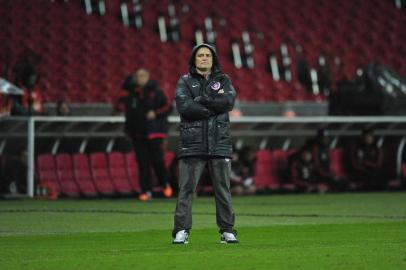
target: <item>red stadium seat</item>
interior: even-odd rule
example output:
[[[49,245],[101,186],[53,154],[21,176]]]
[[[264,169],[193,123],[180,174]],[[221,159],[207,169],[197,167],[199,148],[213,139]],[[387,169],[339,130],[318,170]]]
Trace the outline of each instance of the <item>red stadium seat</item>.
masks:
[[[169,170],[170,167],[176,156],[176,153],[171,151],[166,151],[165,154],[164,158],[165,162],[165,165],[168,170]]]
[[[141,191],[138,180],[138,165],[135,158],[135,154],[133,152],[129,152],[125,154],[126,162],[127,173],[129,177],[130,183],[134,191],[140,192]]]
[[[258,150],[256,153],[255,173],[254,177],[256,186],[259,189],[265,189],[270,187],[270,183],[272,175],[272,170],[271,166],[272,162],[272,152],[268,150]]]
[[[108,159],[110,174],[113,183],[116,191],[122,194],[129,194],[133,192],[133,189],[130,183],[128,175],[126,168],[126,164],[124,154],[120,152],[113,152],[108,154]]]
[[[94,153],[90,154],[90,160],[91,170],[93,178],[94,183],[99,193],[103,194],[104,195],[113,195],[116,191],[112,182],[110,176],[108,168],[108,165],[105,153],[97,152],[98,153]]]
[[[72,158],[69,154],[63,153],[65,154],[58,154],[56,157],[56,164],[58,180],[59,184],[61,188],[61,192],[66,195],[70,197],[75,197],[79,196],[79,189],[75,182],[73,170]]]
[[[58,182],[58,178],[57,176],[55,159],[53,155],[49,154],[42,154],[37,157],[37,170],[39,182],[39,186],[40,185],[47,188],[49,192],[51,190],[59,193],[61,192],[61,188]]]
[[[343,149],[339,148],[334,149],[330,150],[330,165],[332,173],[337,177],[345,179],[346,177],[347,179],[347,174],[345,170],[344,161],[344,154]]]
[[[93,197],[97,196],[98,193],[93,181],[90,168],[89,161],[87,155],[83,154],[74,154],[73,157],[73,163],[74,173],[75,179],[81,193],[88,197]]]

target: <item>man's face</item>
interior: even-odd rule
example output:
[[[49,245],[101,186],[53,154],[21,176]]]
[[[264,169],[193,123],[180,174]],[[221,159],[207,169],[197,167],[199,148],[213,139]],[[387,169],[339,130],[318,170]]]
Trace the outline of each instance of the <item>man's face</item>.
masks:
[[[205,71],[211,70],[213,63],[213,57],[211,51],[206,47],[203,47],[199,48],[195,55],[195,64],[196,68],[200,70]]]
[[[145,70],[142,69],[136,72],[136,80],[137,84],[141,87],[145,86],[149,80],[149,73]]]

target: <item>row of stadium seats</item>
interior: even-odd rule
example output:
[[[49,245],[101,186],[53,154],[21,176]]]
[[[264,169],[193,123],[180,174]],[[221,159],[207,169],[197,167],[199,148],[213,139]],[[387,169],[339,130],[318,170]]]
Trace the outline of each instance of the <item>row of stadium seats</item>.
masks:
[[[295,187],[293,182],[286,181],[285,177],[288,170],[288,157],[295,151],[285,151],[281,149],[275,150],[258,150],[256,153],[255,178],[256,187],[259,189],[281,190],[293,190]],[[346,172],[344,167],[343,154],[343,149],[339,148],[330,150],[330,164],[332,173],[336,176],[342,178],[346,178]]]
[[[69,197],[76,197],[82,195],[88,197],[92,197],[100,195],[105,196],[110,196],[116,194],[129,195],[140,191],[138,180],[138,169],[136,161],[132,152],[127,153],[115,152],[108,153],[96,152],[88,155],[79,153],[72,155],[65,153],[55,155],[49,154],[42,154],[37,157],[37,168],[38,184],[51,190]],[[288,158],[294,151],[285,151],[281,149],[275,150],[258,150],[256,153],[255,176],[254,176],[256,187],[260,190],[264,189],[277,190],[283,189],[290,190],[294,189],[294,183],[287,183],[283,178],[288,166]],[[336,176],[345,177],[345,170],[343,164],[343,149],[334,149],[330,151],[331,165],[331,170]],[[173,152],[169,151],[165,153],[165,162],[168,169],[176,156]],[[404,174],[406,177],[406,163],[403,167]]]
[[[36,168],[38,179],[38,185],[46,188],[60,194],[70,197],[76,197],[82,195],[89,197],[94,197],[99,195],[106,196],[111,196],[116,194],[127,195],[140,192],[138,180],[138,166],[133,153],[112,152],[107,154],[100,152],[96,152],[88,155],[79,153],[72,155],[65,153],[55,155],[49,154],[42,154],[37,157]],[[174,157],[174,152],[166,152],[165,159],[167,166],[171,163]]]
[[[138,180],[138,168],[137,163],[132,152],[127,153],[115,152],[107,153],[98,152],[90,154],[82,154],[78,153],[72,155],[64,153],[55,155],[49,154],[42,154],[37,157],[36,162],[37,185],[64,195],[70,197],[84,196],[87,197],[93,197],[101,195],[108,196],[116,194],[129,195],[140,191]],[[274,150],[258,150],[256,153],[255,176],[254,177],[256,186],[258,190],[292,190],[295,188],[294,183],[286,182],[284,178],[288,163],[288,158],[294,151],[286,151],[279,149]],[[336,176],[345,179],[347,175],[344,165],[343,156],[343,149],[337,148],[330,151],[331,170]],[[165,153],[165,164],[169,168],[175,157],[175,153],[169,151]],[[402,178],[406,180],[406,161],[402,166]],[[0,164],[2,169],[4,169],[3,163],[6,157],[0,156]],[[155,187],[153,191],[159,191],[159,187]]]
[[[12,54],[0,53],[0,66],[13,65],[27,46],[40,56],[40,87],[48,101],[55,101],[66,96],[73,102],[110,102],[116,95],[124,77],[138,67],[143,66],[151,70],[153,78],[158,78],[162,87],[171,99],[178,76],[187,71],[186,64],[197,28],[204,31],[204,20],[208,17],[212,18],[213,29],[217,34],[216,44],[223,68],[233,79],[242,100],[266,101],[309,100],[321,98],[309,94],[299,85],[295,71],[297,60],[293,44],[300,44],[303,48],[310,66],[316,66],[320,54],[339,57],[343,65],[337,72],[330,64],[332,81],[345,77],[352,77],[357,67],[374,59],[390,66],[402,75],[406,75],[406,65],[399,55],[406,55],[405,30],[406,20],[402,10],[397,10],[391,1],[376,0],[366,1],[328,1],[314,0],[304,1],[233,1],[229,0],[209,1],[200,2],[192,1],[175,1],[175,7],[181,39],[179,43],[161,42],[156,29],[159,15],[168,19],[168,5],[174,1],[148,1],[142,2],[143,27],[138,30],[123,26],[119,18],[121,1],[106,1],[106,16],[86,15],[82,0],[60,1],[19,1],[5,0],[0,2],[0,25],[6,26],[0,33],[0,44]],[[269,53],[279,54],[282,42],[287,42],[293,76],[293,83],[275,82],[267,69]],[[231,43],[237,42],[243,52],[241,33],[248,30],[254,50],[253,54],[255,65],[253,69],[235,69],[231,56]]]

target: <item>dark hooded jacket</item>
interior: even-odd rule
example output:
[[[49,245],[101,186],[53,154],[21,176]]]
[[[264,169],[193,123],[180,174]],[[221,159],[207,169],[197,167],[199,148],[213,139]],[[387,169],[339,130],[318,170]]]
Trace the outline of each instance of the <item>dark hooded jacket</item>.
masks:
[[[230,124],[228,112],[232,110],[235,102],[236,93],[229,77],[221,71],[215,49],[211,46],[204,43],[193,48],[189,62],[189,73],[181,77],[178,82],[175,96],[176,106],[181,118],[180,129],[180,139],[178,151],[179,158],[190,156],[225,157],[231,157],[232,153],[232,139],[230,133]],[[205,47],[209,48],[213,56],[213,65],[211,73],[206,81],[202,75],[198,74],[195,65],[195,54],[200,47]]]
[[[124,105],[125,119],[125,131],[131,138],[146,138],[150,139],[167,137],[166,135],[168,128],[168,122],[167,117],[170,112],[171,107],[166,96],[155,81],[150,80],[143,88],[139,87],[136,87],[135,82],[131,82],[131,78],[129,76],[123,86],[127,93],[121,97],[119,102]],[[156,118],[153,120],[147,120],[146,115],[149,110],[154,110],[156,114]]]

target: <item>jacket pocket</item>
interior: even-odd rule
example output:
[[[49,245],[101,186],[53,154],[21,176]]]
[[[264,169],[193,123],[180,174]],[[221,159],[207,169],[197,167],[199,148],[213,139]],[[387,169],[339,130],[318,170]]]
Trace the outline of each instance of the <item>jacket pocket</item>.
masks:
[[[203,141],[203,122],[201,121],[196,121],[194,122],[185,122],[180,124],[180,130],[181,140],[183,144],[193,144],[202,143]]]
[[[216,121],[216,132],[217,142],[220,143],[229,143],[231,142],[230,129],[230,123],[225,121]]]

